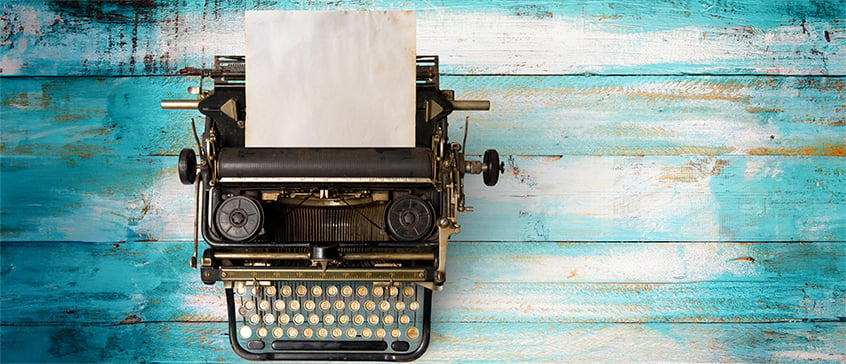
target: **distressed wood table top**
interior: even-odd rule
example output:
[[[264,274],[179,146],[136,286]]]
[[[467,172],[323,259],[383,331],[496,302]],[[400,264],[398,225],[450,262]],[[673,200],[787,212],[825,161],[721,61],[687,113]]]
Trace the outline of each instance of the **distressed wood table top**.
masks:
[[[4,1],[0,10],[0,362],[239,362],[229,347],[221,286],[204,286],[187,264],[192,245],[192,187],[179,184],[176,174],[177,152],[192,144],[190,121],[196,112],[159,110],[159,100],[181,98],[199,79],[175,76],[184,67],[208,67],[215,54],[244,54],[243,30],[244,10],[417,10],[417,54],[438,54],[441,60],[441,86],[466,99],[491,99],[489,113],[453,113],[451,133],[464,135],[464,117],[469,117],[468,154],[479,155],[487,148],[498,148],[507,166],[498,186],[486,189],[479,178],[468,179],[467,204],[476,210],[458,218],[463,228],[448,247],[448,287],[434,294],[432,343],[419,363],[467,361],[627,362],[638,361],[695,362],[846,361],[846,25],[846,2],[805,0],[669,1],[425,1],[195,1],[147,0],[122,2],[58,2]]]

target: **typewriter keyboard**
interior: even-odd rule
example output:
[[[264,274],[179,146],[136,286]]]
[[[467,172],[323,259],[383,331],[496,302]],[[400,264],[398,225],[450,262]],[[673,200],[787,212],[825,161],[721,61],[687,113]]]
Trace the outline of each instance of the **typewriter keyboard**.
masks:
[[[411,284],[391,285],[368,282],[317,282],[277,281],[267,285],[256,285],[252,282],[238,282],[233,287],[235,318],[235,331],[239,344],[251,353],[308,352],[340,351],[392,353],[401,354],[415,351],[420,346],[426,331],[424,288]]]

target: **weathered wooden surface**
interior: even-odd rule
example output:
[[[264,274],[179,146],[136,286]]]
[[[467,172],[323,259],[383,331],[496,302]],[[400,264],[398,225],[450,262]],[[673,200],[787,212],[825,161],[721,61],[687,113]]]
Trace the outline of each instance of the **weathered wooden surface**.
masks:
[[[686,362],[690,363],[735,362],[844,362],[846,358],[842,348],[846,345],[844,325],[839,323],[721,324],[637,324],[615,323],[596,324],[544,323],[486,323],[470,324],[434,323],[430,349],[417,363],[493,362],[585,362]],[[2,357],[3,361],[50,362],[110,362],[114,363],[163,362],[243,362],[228,347],[228,340],[222,323],[188,322],[156,322],[121,325],[59,324],[44,326],[4,326],[4,348],[32,348],[26,355]]]
[[[470,114],[469,153],[479,153],[494,146],[503,153],[507,170],[497,188],[484,187],[477,176],[468,177],[468,202],[478,210],[463,217],[462,240],[541,241],[617,240],[686,241],[840,241],[846,233],[846,213],[833,213],[846,210],[846,168],[844,164],[846,101],[842,78],[694,77],[480,77],[442,77],[442,82],[466,97],[490,98],[494,104],[492,112]],[[156,105],[161,98],[176,98],[197,80],[171,77],[3,79],[2,143],[2,208],[39,206],[39,214],[6,214],[2,236],[6,240],[182,240],[190,238],[192,221],[191,188],[178,184],[174,167],[179,149],[192,145],[190,121],[197,113],[161,111]],[[461,115],[456,115],[451,134],[456,139],[465,133]]]
[[[846,95],[846,4],[842,1],[726,1],[524,2],[502,0],[446,3],[412,2],[202,2],[198,1],[74,2],[7,1],[0,5],[0,76],[0,89],[0,362],[107,362],[240,361],[228,348],[220,287],[202,285],[187,264],[191,246],[192,187],[179,185],[175,173],[176,152],[192,144],[189,121],[198,113],[159,110],[159,99],[186,98],[185,88],[196,84],[197,78],[166,77],[185,67],[207,67],[215,54],[243,54],[243,9],[357,10],[408,9],[418,10],[418,52],[441,55],[443,88],[455,89],[459,97],[491,99],[490,113],[454,113],[451,136],[459,141],[469,116],[468,152],[475,155],[494,147],[502,152],[507,171],[496,188],[483,187],[479,178],[468,179],[468,203],[477,210],[459,218],[463,231],[449,247],[447,287],[434,295],[432,345],[421,361],[726,362],[797,361],[846,362]]]
[[[656,74],[681,73],[842,74],[846,69],[844,49],[846,9],[842,1],[776,1],[758,0],[736,1],[641,1],[579,2],[539,1],[531,3],[504,0],[443,3],[417,0],[403,2],[381,1],[284,1],[181,2],[176,0],[113,2],[92,1],[39,3],[17,0],[3,4],[0,17],[7,25],[2,29],[3,75],[172,74],[182,68],[207,64],[215,54],[244,54],[243,10],[269,9],[288,10],[416,10],[418,14],[418,54],[440,54],[445,65],[444,70],[453,73],[528,73],[533,74],[588,73]]]

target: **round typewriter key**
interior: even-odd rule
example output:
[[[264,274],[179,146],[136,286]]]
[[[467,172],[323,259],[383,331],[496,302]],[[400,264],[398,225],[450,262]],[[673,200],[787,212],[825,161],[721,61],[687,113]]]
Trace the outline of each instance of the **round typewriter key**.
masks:
[[[235,288],[236,294],[243,296],[246,292],[246,288],[243,286],[239,286]]]
[[[311,338],[313,335],[313,329],[309,328],[304,328],[302,332],[302,335],[307,338]]]
[[[323,323],[326,325],[331,325],[335,322],[335,318],[334,315],[330,314],[326,314],[323,318]]]
[[[369,328],[363,328],[361,332],[361,336],[364,338],[368,338],[371,337],[372,333],[372,330]]]
[[[352,287],[348,286],[343,286],[341,289],[341,295],[345,296],[343,297],[348,297],[352,295],[353,291]]]
[[[265,324],[269,325],[273,323],[274,323],[275,319],[276,319],[274,315],[272,313],[268,313],[264,316],[264,320]]]
[[[317,330],[317,336],[321,338],[326,338],[328,335],[328,330],[322,327]]]
[[[254,286],[250,288],[250,294],[253,296],[258,296],[258,292],[259,292],[258,288]]]
[[[350,320],[349,316],[345,314],[343,314],[339,316],[338,319],[339,324],[344,325],[348,324]]]
[[[407,315],[404,314],[399,317],[399,323],[403,325],[407,325],[410,321],[410,317]]]
[[[335,286],[328,286],[326,289],[326,294],[331,297],[332,297],[338,294],[338,288]]]
[[[343,301],[337,300],[339,301],[335,301],[334,306],[335,310],[342,311],[340,310],[344,310],[345,307],[345,303]]]
[[[276,300],[274,303],[274,307],[277,311],[281,311],[285,309],[285,302],[282,300]]]
[[[310,311],[314,310],[316,305],[315,306],[315,302],[311,300],[308,300],[304,302],[303,306],[305,310]]]
[[[395,307],[397,311],[401,311],[405,309],[405,303],[401,301],[399,301],[395,303]]]
[[[251,314],[249,318],[249,322],[254,325],[259,323],[260,319],[258,314]]]
[[[362,325],[364,322],[364,318],[362,315],[358,314],[357,314],[353,316],[353,323],[356,325]]]
[[[392,286],[388,288],[389,295],[392,296],[397,296],[399,291],[400,290],[396,287]]]
[[[384,292],[384,289],[381,287],[377,287],[379,286],[372,288],[372,295],[378,297],[379,297],[383,296]]]
[[[392,338],[397,338],[400,336],[401,332],[398,328],[393,328],[390,333]]]
[[[241,338],[246,339],[250,338],[252,335],[252,329],[248,326],[242,326],[239,330],[239,336],[240,334]]]
[[[290,327],[287,331],[287,335],[291,338],[296,338],[298,335],[298,331],[296,328],[292,327]]]
[[[419,303],[417,301],[413,301],[408,304],[408,308],[412,311],[417,311],[419,307]]]
[[[318,315],[314,314],[310,314],[312,315],[309,315],[308,320],[309,324],[314,325],[318,324],[320,320]]]
[[[347,337],[352,338],[356,337],[357,333],[356,329],[352,328],[348,328],[346,331],[346,333]]]
[[[274,296],[277,292],[277,290],[275,286],[269,286],[265,288],[265,294],[268,296]]]
[[[409,339],[413,340],[417,338],[419,335],[419,330],[415,327],[409,327],[406,331],[406,335]]]
[[[287,314],[280,314],[278,318],[278,320],[279,324],[284,325],[288,324],[290,321],[290,316]]]
[[[296,294],[299,296],[305,296],[308,292],[307,288],[305,286],[299,285],[301,286],[297,286],[296,290]]]
[[[342,335],[342,331],[340,328],[334,327],[331,332],[333,337],[339,337]]]
[[[394,321],[394,317],[391,315],[385,315],[383,319],[384,324],[387,325],[392,325]]]
[[[379,318],[377,315],[373,314],[368,317],[368,323],[371,325],[375,325],[379,323]]]
[[[300,325],[304,323],[305,321],[305,317],[301,314],[296,314],[295,316],[294,314],[293,320],[296,325]]]
[[[356,291],[359,297],[360,296],[366,296],[368,293],[368,291],[366,287],[364,286],[359,286]]]
[[[405,286],[407,287],[404,287],[402,292],[405,297],[412,297],[414,294],[414,288],[410,286]]]
[[[248,311],[245,307],[240,307],[238,313],[242,316],[246,316]]]
[[[320,296],[323,292],[323,291],[322,287],[318,286],[313,286],[311,290],[312,295],[315,296]]]
[[[265,300],[261,300],[259,304],[260,311],[261,310],[267,310],[270,308],[270,304],[269,301]]]
[[[324,300],[320,302],[320,309],[324,311],[328,311],[331,307],[330,302],[326,300]]]
[[[246,300],[248,301],[244,302],[244,308],[248,309],[246,310],[251,310],[255,308],[255,302],[252,300]]]
[[[391,306],[390,302],[382,300],[379,304],[379,306],[380,310],[384,311],[388,311],[391,307]]]
[[[292,289],[290,286],[286,285],[281,288],[281,293],[283,297],[287,297],[291,295],[292,293]]]
[[[351,311],[358,311],[360,308],[360,302],[356,301],[353,301],[349,303],[349,307]]]
[[[263,327],[260,327],[257,331],[257,335],[259,338],[263,338],[267,336],[268,335],[268,331],[267,328]]]
[[[383,328],[379,328],[375,330],[375,336],[380,339],[385,337],[386,333],[386,332]]]
[[[373,301],[366,301],[364,306],[367,311],[371,311],[374,310],[376,305],[375,304]]]
[[[272,334],[274,338],[279,338],[283,336],[284,334],[284,330],[280,327],[276,327],[272,330]]]
[[[289,308],[294,311],[295,311],[299,310],[300,306],[300,305],[299,301],[291,301],[289,304]]]

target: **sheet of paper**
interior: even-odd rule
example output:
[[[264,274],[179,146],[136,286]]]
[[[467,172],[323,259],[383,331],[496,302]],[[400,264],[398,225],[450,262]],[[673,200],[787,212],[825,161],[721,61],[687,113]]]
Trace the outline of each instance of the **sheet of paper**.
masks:
[[[413,147],[415,143],[416,49],[416,24],[414,11],[247,11],[245,16],[246,30],[246,110],[245,143],[247,147]]]

